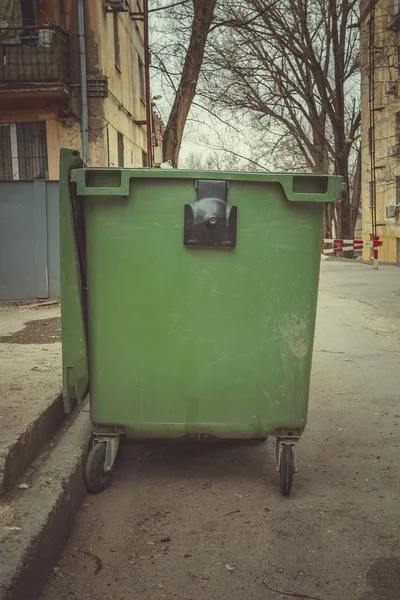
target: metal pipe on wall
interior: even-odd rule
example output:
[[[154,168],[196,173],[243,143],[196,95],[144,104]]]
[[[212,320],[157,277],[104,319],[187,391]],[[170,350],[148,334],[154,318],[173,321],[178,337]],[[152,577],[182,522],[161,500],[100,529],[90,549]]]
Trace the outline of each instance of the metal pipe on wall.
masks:
[[[109,130],[109,125],[107,121],[106,129],[106,133],[107,151],[107,165],[109,168],[110,164],[110,149]]]
[[[88,110],[87,87],[86,53],[85,44],[85,28],[84,5],[84,0],[77,0],[77,16],[78,34],[79,48],[80,70],[81,96],[81,126],[82,148],[82,156],[85,161],[88,162],[89,154],[88,131]]]
[[[150,62],[148,29],[148,0],[144,0],[143,5],[144,36],[145,68],[145,80],[146,120],[147,142],[147,147],[148,167],[153,167],[152,138],[152,110],[150,92]]]

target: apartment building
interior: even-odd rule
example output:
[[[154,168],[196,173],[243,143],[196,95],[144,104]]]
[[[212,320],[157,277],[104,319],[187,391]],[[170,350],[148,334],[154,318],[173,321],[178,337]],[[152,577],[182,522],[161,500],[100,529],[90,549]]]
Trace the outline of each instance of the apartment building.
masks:
[[[1,3],[0,20],[0,180],[39,179],[58,180],[59,160],[59,148],[65,146],[81,150],[92,166],[152,166],[153,147],[157,142],[152,134],[151,102],[148,80],[147,20],[147,0],[7,0]]]
[[[384,243],[379,250],[379,261],[391,263],[400,263],[400,0],[362,0],[360,5],[361,15],[361,101],[362,123],[362,202],[363,238],[368,241],[374,235],[378,235]],[[363,258],[368,259],[371,251],[365,248]]]

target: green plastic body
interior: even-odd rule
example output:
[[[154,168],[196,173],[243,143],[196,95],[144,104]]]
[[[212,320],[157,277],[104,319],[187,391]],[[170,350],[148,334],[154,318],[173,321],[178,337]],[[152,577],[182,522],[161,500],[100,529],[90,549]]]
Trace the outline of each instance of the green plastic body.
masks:
[[[87,350],[92,422],[96,432],[121,432],[137,437],[174,437],[191,434],[238,438],[257,438],[287,430],[299,437],[306,424],[319,273],[324,202],[336,200],[342,188],[342,178],[280,174],[201,172],[170,170],[92,168],[71,170],[69,189],[77,188],[73,202],[83,208],[85,259],[83,279],[71,245],[73,224],[67,222],[69,199],[64,179],[61,191],[62,212],[61,227],[66,245],[62,250],[64,374],[71,365],[70,355],[76,352],[77,334],[67,331],[69,321],[77,318],[77,297],[83,309]],[[195,202],[198,179],[228,179],[228,204],[238,206],[237,243],[235,250],[187,248],[183,244],[184,204]],[[67,408],[72,404],[66,376],[63,389]],[[87,288],[86,300],[74,276]],[[69,151],[63,150],[62,164],[67,162]]]

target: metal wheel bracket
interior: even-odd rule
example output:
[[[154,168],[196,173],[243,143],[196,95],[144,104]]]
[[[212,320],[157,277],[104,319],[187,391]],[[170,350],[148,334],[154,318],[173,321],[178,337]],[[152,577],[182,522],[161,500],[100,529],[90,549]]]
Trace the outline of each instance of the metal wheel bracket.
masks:
[[[298,473],[298,469],[296,465],[297,453],[297,446],[298,440],[291,438],[282,438],[276,437],[276,469],[278,473],[280,473],[280,469],[282,453],[284,446],[291,446],[293,450],[294,473]]]
[[[114,462],[118,452],[120,440],[120,435],[111,435],[109,436],[96,436],[94,439],[94,444],[99,443],[106,443],[106,450],[104,468],[104,472],[109,472],[112,470]]]

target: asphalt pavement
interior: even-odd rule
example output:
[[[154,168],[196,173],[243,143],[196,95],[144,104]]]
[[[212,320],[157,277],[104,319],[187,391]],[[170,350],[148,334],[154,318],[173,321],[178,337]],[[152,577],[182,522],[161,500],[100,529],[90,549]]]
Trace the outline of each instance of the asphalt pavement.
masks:
[[[395,600],[400,598],[400,508],[399,455],[400,269],[381,266],[378,271],[358,262],[325,262],[321,266],[321,280],[308,426],[299,447],[299,462],[292,495],[290,499],[280,497],[275,464],[275,447],[272,439],[263,444],[253,442],[207,441],[127,442],[121,448],[111,487],[98,496],[87,495],[64,553],[42,593],[41,600],[67,599],[170,600],[275,600],[282,598],[333,600]]]

